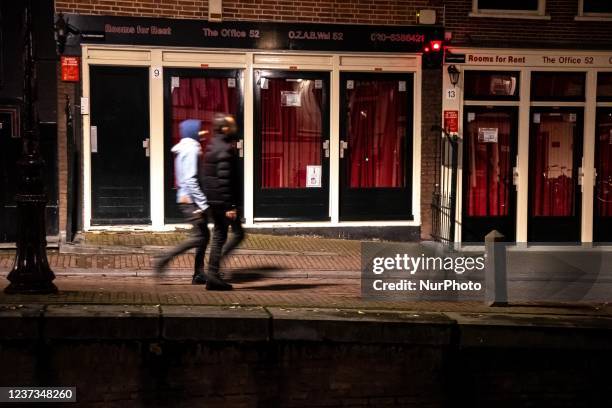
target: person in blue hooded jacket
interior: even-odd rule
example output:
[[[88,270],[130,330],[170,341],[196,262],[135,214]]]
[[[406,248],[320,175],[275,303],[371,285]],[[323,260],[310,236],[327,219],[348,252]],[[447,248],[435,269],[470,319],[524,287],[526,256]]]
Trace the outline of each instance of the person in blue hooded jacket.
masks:
[[[180,122],[179,129],[181,139],[179,143],[172,147],[171,151],[175,154],[175,175],[177,183],[177,195],[176,200],[184,216],[193,226],[191,236],[170,251],[156,258],[154,267],[157,272],[163,272],[172,258],[192,248],[196,249],[193,279],[192,284],[206,284],[206,277],[204,273],[204,263],[205,251],[210,239],[207,212],[209,205],[199,183],[198,171],[201,152],[200,137],[204,135],[206,131],[201,131],[201,120],[190,119]]]

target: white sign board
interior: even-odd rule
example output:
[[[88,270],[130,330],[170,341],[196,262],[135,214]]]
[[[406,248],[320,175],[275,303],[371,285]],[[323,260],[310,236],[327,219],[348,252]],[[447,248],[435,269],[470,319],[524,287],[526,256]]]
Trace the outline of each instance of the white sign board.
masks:
[[[301,102],[300,93],[296,91],[281,91],[281,106],[288,107],[301,107]]]
[[[482,143],[497,143],[498,141],[498,128],[478,128],[478,141]]]
[[[321,184],[322,166],[320,165],[308,165],[306,175],[307,179],[306,180],[306,187],[311,188],[320,188]]]
[[[91,126],[90,129],[90,137],[91,153],[96,153],[98,152],[97,139],[97,126]]]

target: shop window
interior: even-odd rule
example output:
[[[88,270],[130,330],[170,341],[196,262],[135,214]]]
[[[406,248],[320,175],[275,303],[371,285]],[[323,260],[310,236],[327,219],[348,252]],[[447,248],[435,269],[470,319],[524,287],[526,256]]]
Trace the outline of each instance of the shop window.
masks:
[[[533,72],[531,79],[531,99],[535,101],[584,101],[585,97],[585,73],[581,72]]]
[[[482,71],[465,71],[464,78],[464,99],[469,100],[519,100],[519,72]]]
[[[471,16],[477,16],[491,14],[500,15],[507,14],[503,17],[537,16],[544,16],[545,8],[545,0],[514,0],[510,1],[488,0],[473,0],[472,7],[472,12]]]
[[[597,75],[597,101],[612,101],[612,72],[599,72]]]
[[[595,206],[596,216],[601,217],[612,217],[612,109],[606,108],[599,111],[597,115],[597,124],[596,155],[596,166],[597,180],[595,190]]]
[[[612,1],[608,0],[580,0],[579,11],[579,15],[592,15],[596,16],[601,15],[608,15],[612,16]]]

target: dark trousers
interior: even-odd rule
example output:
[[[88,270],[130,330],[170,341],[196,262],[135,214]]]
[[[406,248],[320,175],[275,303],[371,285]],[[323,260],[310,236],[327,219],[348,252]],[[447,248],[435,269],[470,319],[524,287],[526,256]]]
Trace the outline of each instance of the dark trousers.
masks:
[[[210,234],[208,228],[208,217],[206,212],[199,215],[194,216],[193,212],[198,208],[195,204],[179,204],[181,211],[185,217],[193,226],[190,237],[175,247],[164,256],[166,262],[169,262],[172,258],[193,248],[197,249],[196,250],[194,268],[194,275],[200,273],[204,273],[204,260],[206,248],[210,239]]]
[[[231,220],[225,216],[226,208],[211,206],[209,213],[213,220],[214,225],[213,236],[210,254],[208,273],[214,276],[219,275],[220,264],[221,258],[229,253],[237,247],[244,237],[244,232],[241,223],[241,217],[239,213],[235,220]],[[232,237],[226,245],[228,233],[228,229],[231,225],[232,231]]]

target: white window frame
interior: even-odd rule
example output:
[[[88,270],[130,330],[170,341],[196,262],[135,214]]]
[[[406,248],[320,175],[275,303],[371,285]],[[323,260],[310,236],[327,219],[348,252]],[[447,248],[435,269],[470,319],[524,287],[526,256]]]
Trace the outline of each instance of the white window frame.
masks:
[[[484,9],[478,7],[479,0],[472,0],[472,10],[469,14],[469,17],[483,17],[527,19],[550,20],[550,15],[546,15],[546,0],[538,0],[538,10],[513,10],[491,9]]]
[[[578,7],[578,12],[575,18],[576,21],[612,21],[612,13],[588,12],[584,13],[584,0],[579,0]]]

